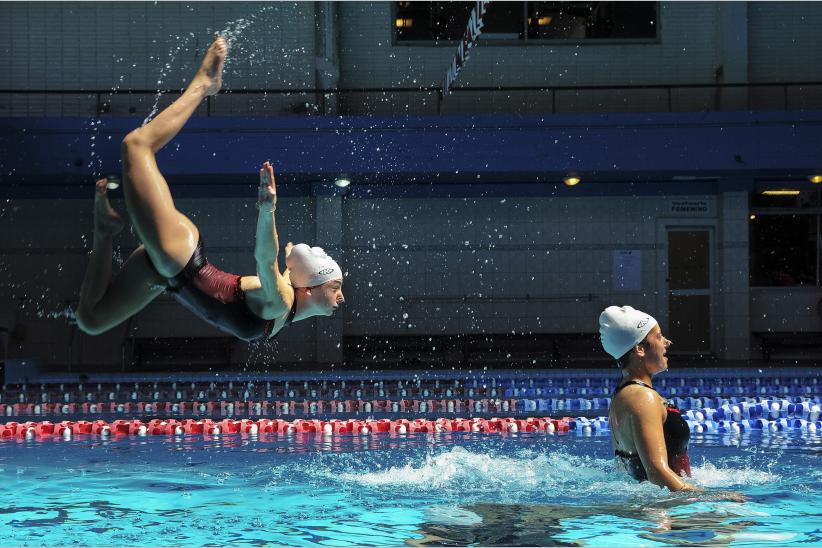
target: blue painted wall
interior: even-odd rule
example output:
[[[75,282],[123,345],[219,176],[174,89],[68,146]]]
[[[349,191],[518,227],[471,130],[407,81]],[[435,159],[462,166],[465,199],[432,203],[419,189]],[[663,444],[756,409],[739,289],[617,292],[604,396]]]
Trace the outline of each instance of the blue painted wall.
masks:
[[[367,117],[195,118],[158,156],[160,167],[180,197],[245,196],[256,182],[256,167],[267,158],[275,163],[284,195],[306,195],[344,174],[353,181],[350,196],[547,195],[572,192],[579,195],[704,193],[718,191],[720,184],[752,189],[755,180],[803,181],[810,173],[822,171],[822,111],[798,112],[765,112],[512,116]],[[119,144],[125,134],[141,122],[135,118],[106,118],[93,128],[89,118],[1,118],[0,123],[0,193],[6,197],[85,197],[85,186],[95,171],[104,174],[119,173]],[[569,172],[578,173],[588,183],[568,190],[559,181]],[[686,180],[681,177],[718,177],[722,183]]]

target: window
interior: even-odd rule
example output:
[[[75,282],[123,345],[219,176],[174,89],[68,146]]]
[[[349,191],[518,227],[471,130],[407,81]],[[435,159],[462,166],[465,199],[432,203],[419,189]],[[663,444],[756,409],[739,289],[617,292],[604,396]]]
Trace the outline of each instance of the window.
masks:
[[[484,19],[483,36],[485,40],[568,40],[572,41],[595,40],[626,40],[653,39],[657,38],[658,18],[658,2],[503,2],[490,2]],[[406,1],[395,3],[394,27],[396,40],[400,42],[458,40],[464,33],[468,18],[476,2],[426,2]]]
[[[820,251],[822,247],[822,211],[820,207],[820,190],[800,192],[796,194],[769,195],[757,194],[752,197],[752,213],[750,223],[750,282],[752,286],[820,286]]]

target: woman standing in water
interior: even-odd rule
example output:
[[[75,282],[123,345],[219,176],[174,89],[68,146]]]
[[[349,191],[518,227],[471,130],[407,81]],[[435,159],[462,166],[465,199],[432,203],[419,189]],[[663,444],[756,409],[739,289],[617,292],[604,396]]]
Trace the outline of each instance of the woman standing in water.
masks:
[[[275,223],[276,191],[273,167],[266,161],[261,169],[255,253],[257,275],[241,276],[221,271],[207,261],[198,228],[189,218],[176,209],[169,187],[156,163],[155,154],[179,132],[205,97],[218,93],[229,45],[223,37],[218,37],[211,45],[200,68],[182,95],[149,123],[129,133],[121,144],[123,184],[127,209],[141,243],[128,258],[119,272],[112,277],[112,239],[123,228],[124,222],[109,204],[105,179],[96,182],[93,247],[81,289],[77,315],[78,326],[86,333],[97,334],[107,331],[135,314],[166,290],[172,292],[176,299],[207,322],[239,338],[249,341],[271,338],[292,322],[320,315],[330,316],[343,302],[341,268],[322,249],[302,244],[286,246],[286,270],[281,272],[278,263],[279,242]]]
[[[659,395],[652,387],[652,377],[668,369],[667,351],[672,342],[664,337],[658,323],[652,316],[628,306],[610,306],[603,311],[599,318],[601,341],[605,351],[617,360],[622,370],[622,378],[614,393],[609,413],[612,442],[615,454],[627,471],[637,480],[650,482],[673,491],[698,491],[697,487],[685,481],[682,476],[690,476],[690,463],[687,450],[690,433],[688,425],[677,408]]]

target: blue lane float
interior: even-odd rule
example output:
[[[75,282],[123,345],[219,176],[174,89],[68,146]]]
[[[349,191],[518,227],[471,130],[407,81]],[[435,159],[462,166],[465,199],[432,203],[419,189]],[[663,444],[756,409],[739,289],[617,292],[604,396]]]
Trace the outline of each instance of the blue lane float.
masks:
[[[754,432],[764,434],[780,432],[791,432],[797,434],[815,436],[822,433],[822,421],[814,421],[792,417],[773,420],[762,419],[724,420],[715,421],[711,420],[698,421],[691,419],[686,419],[692,434],[741,434]],[[584,417],[566,418],[570,432],[583,435],[602,434],[610,432],[610,427],[608,417],[588,418]]]
[[[591,400],[591,409],[603,408],[600,398],[609,399],[619,380],[617,375],[591,379],[578,376],[581,372],[567,372],[568,377],[511,378],[507,377],[432,379],[417,378],[401,380],[242,381],[184,381],[84,383],[66,383],[6,385],[0,393],[0,403],[70,403],[112,401],[256,400],[425,399],[470,399],[499,398],[536,401],[563,400],[562,409],[587,410],[587,403],[575,404],[574,399]],[[761,376],[718,376],[704,372],[702,377],[667,374],[665,378],[655,379],[655,387],[663,396],[683,404],[679,407],[718,407],[714,400],[750,397],[798,398],[822,395],[818,372],[804,374]],[[560,408],[555,402],[544,409]]]

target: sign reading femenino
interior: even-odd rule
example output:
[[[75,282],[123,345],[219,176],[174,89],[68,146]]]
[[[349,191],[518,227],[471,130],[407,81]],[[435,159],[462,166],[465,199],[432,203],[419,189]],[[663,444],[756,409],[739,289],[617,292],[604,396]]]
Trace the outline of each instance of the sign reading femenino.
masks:
[[[480,35],[483,27],[483,18],[490,0],[478,0],[471,12],[466,30],[458,45],[456,54],[446,74],[443,86],[443,93],[448,92],[451,85],[456,79],[459,72],[467,60],[471,49],[475,46],[475,42]]]

